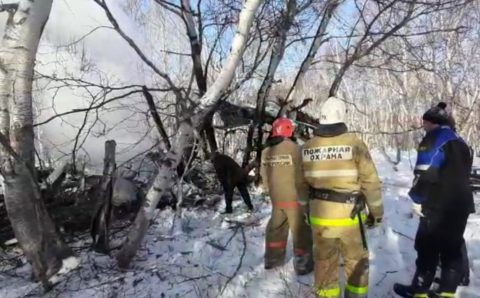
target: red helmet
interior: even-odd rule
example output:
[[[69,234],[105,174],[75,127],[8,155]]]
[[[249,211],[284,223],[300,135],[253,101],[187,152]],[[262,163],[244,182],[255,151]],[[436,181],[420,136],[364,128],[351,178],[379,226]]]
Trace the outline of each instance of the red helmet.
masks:
[[[271,136],[273,137],[277,136],[286,137],[290,137],[293,135],[294,131],[294,125],[293,121],[287,118],[283,117],[282,117],[275,120],[272,125],[272,132]]]

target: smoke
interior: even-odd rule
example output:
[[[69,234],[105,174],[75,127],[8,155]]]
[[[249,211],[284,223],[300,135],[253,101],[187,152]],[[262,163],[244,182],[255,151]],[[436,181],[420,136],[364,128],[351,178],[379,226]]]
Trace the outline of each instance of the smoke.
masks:
[[[114,30],[105,13],[94,1],[64,1],[55,1],[38,51],[36,70],[39,74],[61,78],[79,78],[83,80],[111,86],[142,85],[155,86],[156,78],[135,52],[119,34]],[[85,122],[85,113],[76,113],[56,119],[38,127],[36,131],[39,141],[37,146],[43,158],[50,157],[54,160],[64,158],[71,153],[78,130],[85,123],[84,132],[79,139],[82,147],[78,155],[85,155],[91,166],[97,167],[102,163],[104,142],[109,139],[114,139],[117,143],[117,157],[120,162],[150,148],[157,137],[156,131],[150,132],[146,114],[148,110],[141,93],[137,93],[109,104],[95,111],[90,111]],[[179,30],[178,25],[171,17],[149,27],[135,20],[118,1],[107,1],[108,6],[122,29],[163,72],[168,68],[185,71],[186,57],[172,63],[158,54],[155,49],[168,46],[178,50],[188,44],[169,32],[167,27]],[[40,123],[59,113],[63,113],[76,109],[84,109],[92,106],[92,98],[96,98],[96,103],[103,101],[101,88],[86,89],[81,87],[57,88],[62,84],[46,79],[39,79],[34,94],[36,123]],[[171,42],[167,39],[159,40],[153,37],[163,32],[164,39],[169,34]],[[113,91],[107,98],[129,92],[128,91]],[[149,6],[141,5],[141,13],[149,11]],[[91,131],[89,137],[84,140],[87,131]]]

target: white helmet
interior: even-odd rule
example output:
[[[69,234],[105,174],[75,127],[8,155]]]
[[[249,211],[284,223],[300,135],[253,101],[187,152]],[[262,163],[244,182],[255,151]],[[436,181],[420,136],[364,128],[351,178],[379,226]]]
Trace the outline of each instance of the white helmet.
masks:
[[[346,107],[345,102],[335,97],[330,97],[321,105],[320,124],[324,125],[340,123],[344,123],[346,120]]]

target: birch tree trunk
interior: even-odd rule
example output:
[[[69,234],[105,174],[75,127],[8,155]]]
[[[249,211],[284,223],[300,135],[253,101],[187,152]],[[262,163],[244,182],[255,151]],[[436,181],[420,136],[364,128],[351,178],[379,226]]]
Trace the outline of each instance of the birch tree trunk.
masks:
[[[52,4],[52,0],[22,0],[17,2],[14,8],[8,10],[9,16],[6,26],[0,50],[0,126],[2,147],[0,154],[1,158],[0,169],[4,179],[5,201],[9,218],[16,237],[28,260],[32,264],[34,276],[43,283],[46,288],[50,286],[48,279],[56,273],[62,266],[62,260],[72,256],[72,252],[61,238],[47,212],[35,179],[34,166],[34,144],[32,94],[32,83],[36,52],[45,25],[48,19]],[[3,11],[3,3],[0,3]]]
[[[201,59],[202,45],[201,34],[198,34],[195,24],[194,18],[189,0],[181,0],[182,14],[186,27],[188,37],[189,37],[193,67],[195,78],[199,91],[200,96],[203,96],[207,90],[207,78],[203,68]],[[218,147],[215,135],[215,131],[212,125],[213,117],[213,110],[207,117],[204,122],[204,127],[202,127],[203,134],[208,142],[211,152],[217,151]]]
[[[169,191],[174,181],[172,174],[179,163],[187,147],[192,145],[194,129],[202,128],[206,117],[211,111],[217,101],[225,90],[230,84],[234,76],[236,68],[244,52],[248,35],[258,8],[263,1],[261,0],[247,0],[244,5],[240,13],[237,31],[233,40],[230,55],[218,78],[201,99],[198,112],[194,117],[186,116],[180,124],[178,132],[175,136],[174,143],[171,150],[164,155],[162,159],[158,162],[159,171],[154,181],[147,194],[144,205],[139,211],[132,227],[122,248],[117,256],[117,261],[120,268],[127,268],[137,251],[153,217],[156,206],[161,196]],[[189,119],[193,119],[191,123]]]

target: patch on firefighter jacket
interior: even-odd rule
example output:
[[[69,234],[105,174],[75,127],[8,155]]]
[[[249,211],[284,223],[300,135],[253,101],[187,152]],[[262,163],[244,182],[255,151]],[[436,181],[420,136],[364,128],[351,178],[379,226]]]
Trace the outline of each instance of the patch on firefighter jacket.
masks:
[[[352,150],[352,146],[339,145],[341,146],[324,146],[311,148],[303,149],[303,162],[310,162],[330,160],[352,160],[353,156]]]
[[[286,166],[293,165],[293,163],[292,156],[288,154],[284,154],[280,155],[275,155],[267,157],[265,157],[262,161],[262,165],[267,166],[275,167],[276,166]]]

